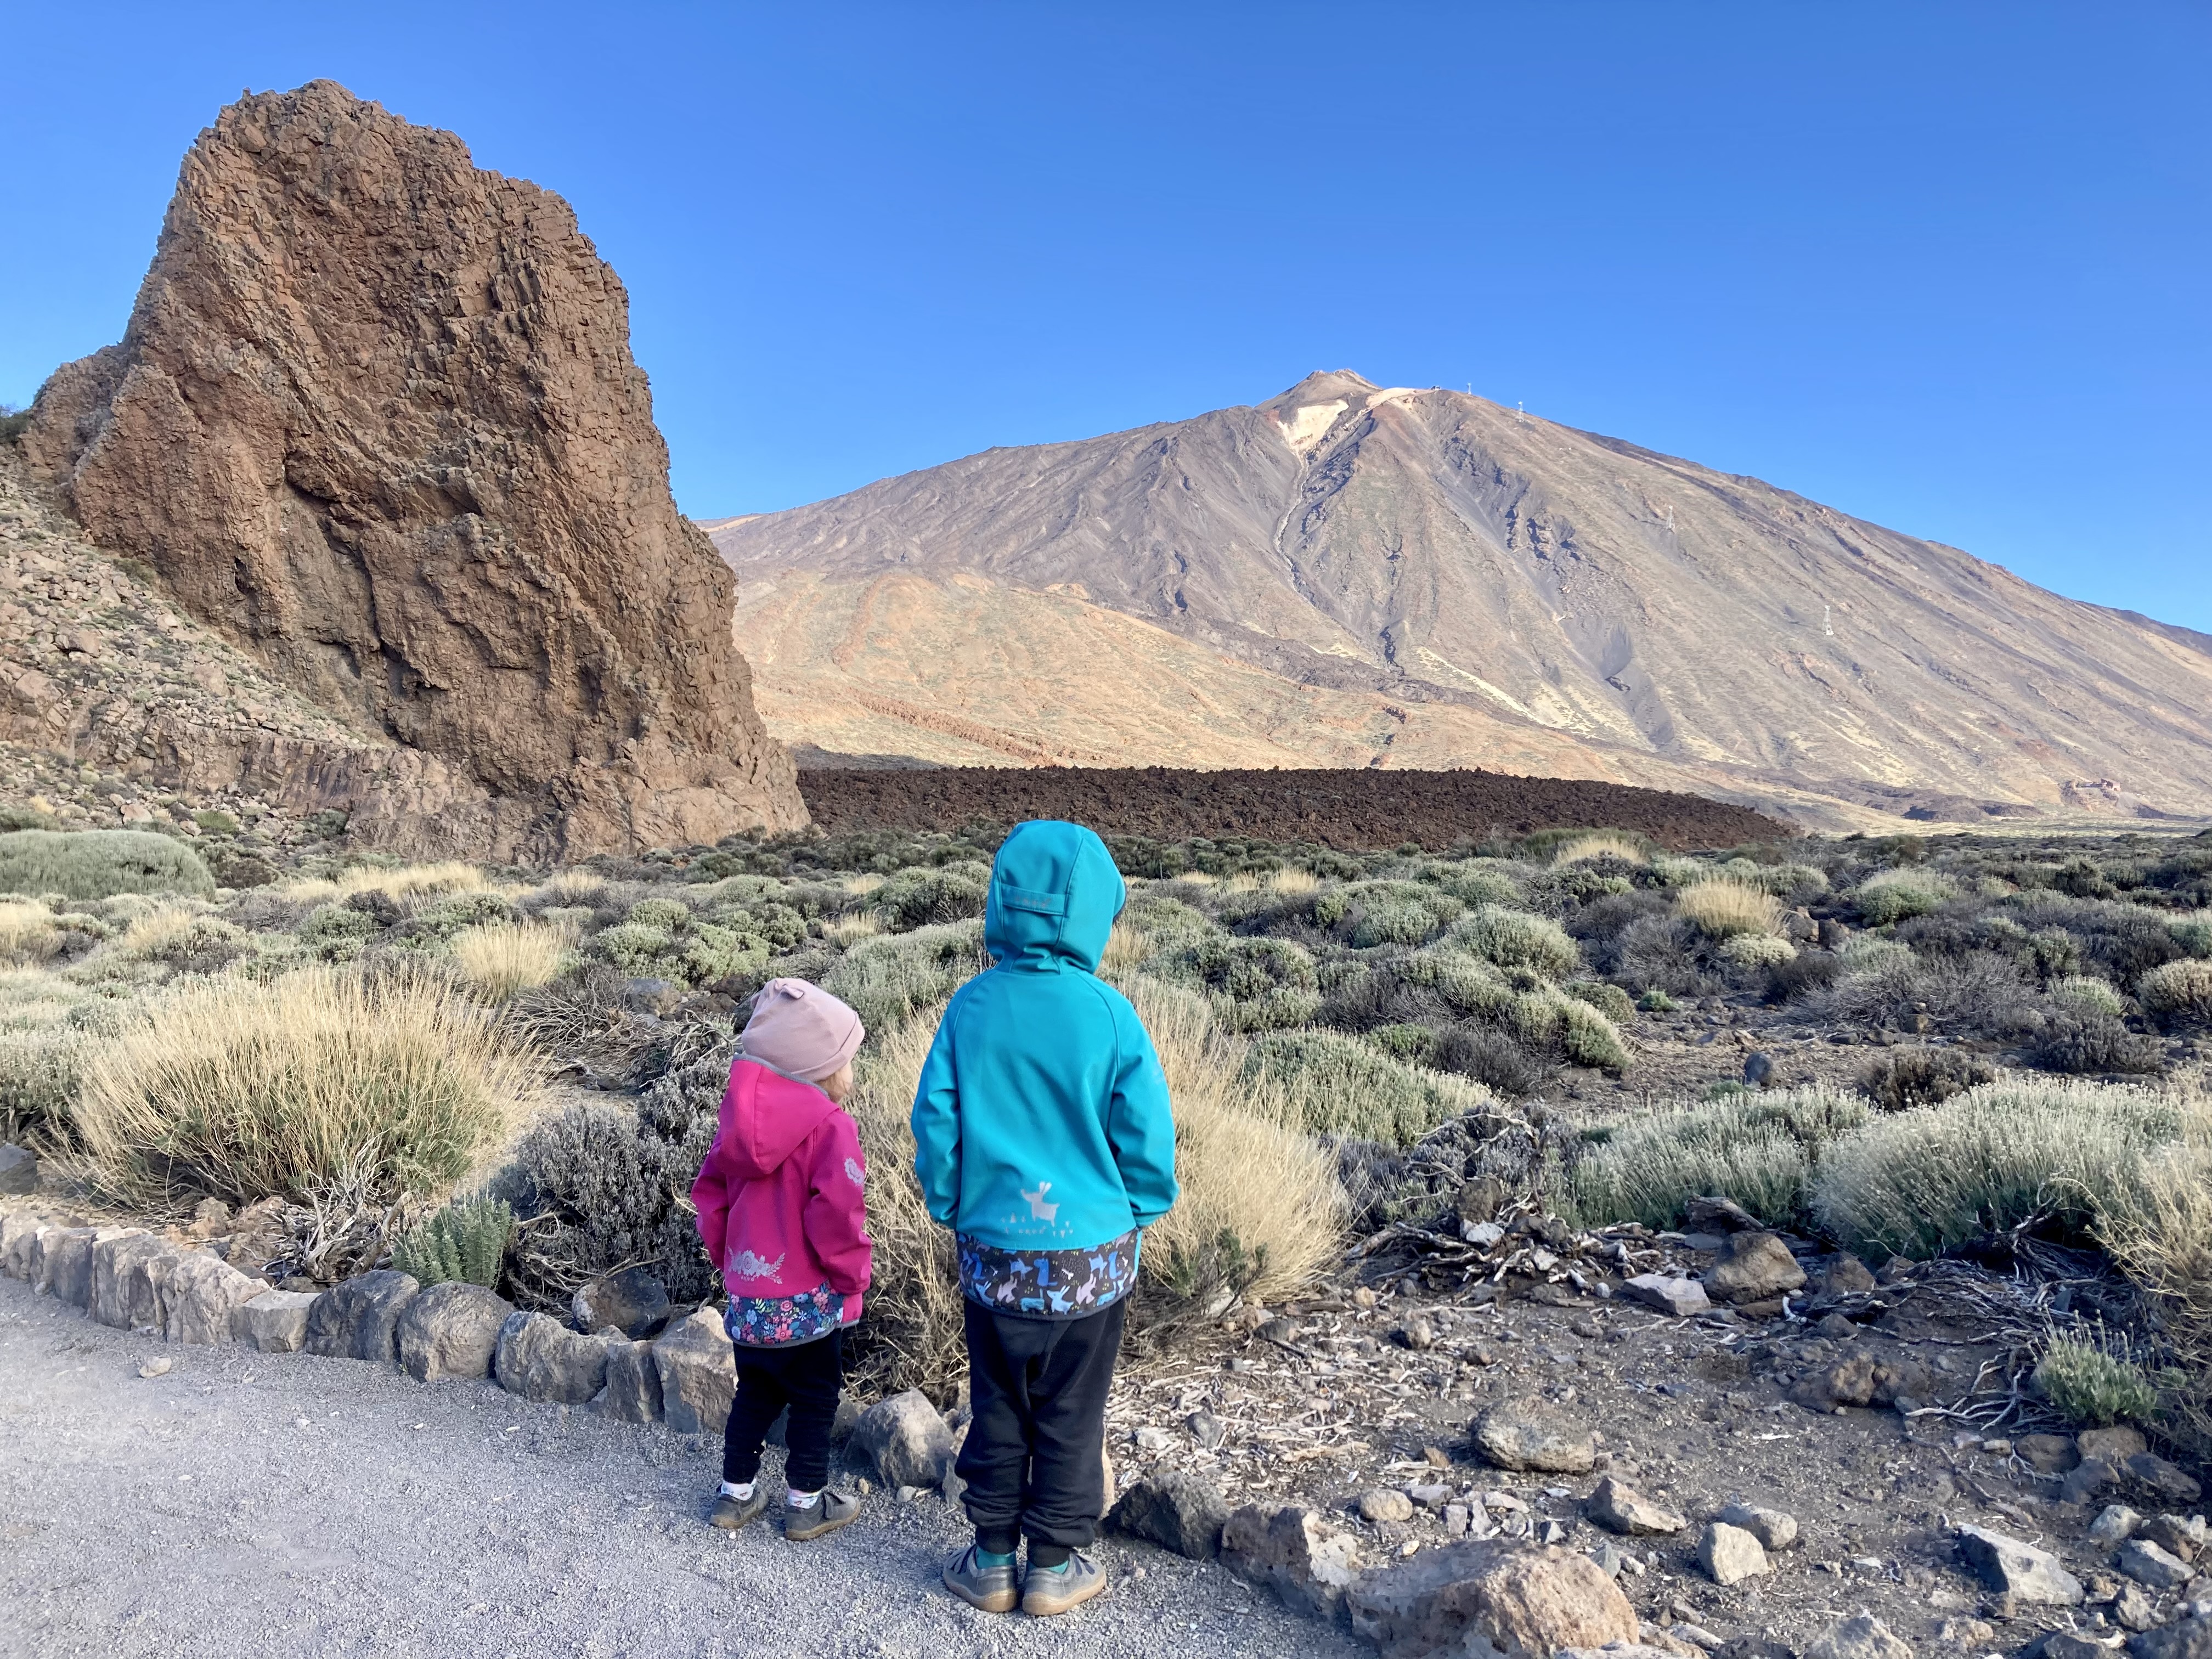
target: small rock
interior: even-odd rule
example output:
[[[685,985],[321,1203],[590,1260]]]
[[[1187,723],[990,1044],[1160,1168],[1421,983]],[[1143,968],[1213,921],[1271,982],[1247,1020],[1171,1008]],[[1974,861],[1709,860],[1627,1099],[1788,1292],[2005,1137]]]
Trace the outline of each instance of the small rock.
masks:
[[[1937,1630],[1936,1640],[1941,1644],[1960,1649],[1985,1650],[1996,1640],[1995,1629],[1984,1620],[1973,1618],[1955,1618],[1945,1620]]]
[[[911,1389],[875,1403],[864,1411],[855,1426],[851,1443],[851,1453],[871,1468],[883,1485],[936,1486],[953,1455],[951,1432],[933,1404],[919,1390]]]
[[[1672,1274],[1644,1273],[1628,1279],[1623,1286],[1627,1295],[1632,1299],[1674,1316],[1683,1317],[1706,1311],[1711,1304],[1705,1286],[1696,1280]]]
[[[1132,1434],[1132,1441],[1140,1451],[1158,1453],[1169,1450],[1171,1442],[1166,1431],[1152,1425],[1138,1427]]]
[[[2061,1478],[2059,1492],[2060,1501],[2075,1504],[2086,1504],[2096,1493],[2118,1481],[2118,1473],[2113,1465],[2099,1457],[2085,1457],[2077,1466]]]
[[[1221,1540],[1222,1564],[1239,1577],[1272,1589],[1286,1607],[1331,1621],[1341,1613],[1346,1591],[1360,1575],[1364,1564],[1351,1535],[1329,1531],[1316,1512],[1294,1506],[1266,1507],[1249,1504],[1231,1513],[1224,1527]]]
[[[1108,1527],[1194,1560],[1212,1559],[1220,1553],[1223,1529],[1231,1512],[1218,1486],[1201,1476],[1176,1471],[1141,1477],[1122,1492],[1107,1518]]]
[[[307,1352],[325,1357],[349,1358],[392,1364],[397,1361],[396,1334],[398,1319],[406,1304],[419,1292],[419,1284],[411,1275],[392,1270],[378,1270],[345,1280],[318,1297],[309,1312],[304,1346]]]
[[[1609,1542],[1601,1544],[1587,1552],[1588,1555],[1610,1579],[1617,1579],[1623,1569],[1626,1558],[1618,1547]]]
[[[1473,1511],[1464,1504],[1449,1504],[1443,1507],[1443,1514],[1448,1539],[1456,1541],[1466,1539],[1469,1534],[1472,1526]]]
[[[141,1379],[152,1379],[167,1374],[173,1369],[173,1361],[166,1357],[157,1357],[143,1362],[138,1368],[137,1374]]]
[[[1456,1218],[1462,1225],[1493,1223],[1500,1209],[1510,1195],[1504,1182],[1492,1176],[1478,1176],[1465,1182],[1456,1196],[1454,1206]]]
[[[1195,1443],[1202,1448],[1208,1449],[1217,1449],[1227,1437],[1227,1428],[1221,1419],[1208,1412],[1200,1411],[1192,1413],[1187,1420],[1187,1425]]]
[[[1749,1087],[1764,1089],[1768,1085],[1774,1075],[1774,1066],[1771,1056],[1763,1050],[1754,1050],[1746,1057],[1742,1072],[1742,1081]]]
[[[2102,1644],[2075,1632],[2061,1631],[2051,1633],[2032,1650],[2037,1659],[2109,1659],[2113,1650]]]
[[[1480,1454],[1492,1465],[1510,1470],[1578,1474],[1591,1471],[1596,1452],[1592,1432],[1538,1400],[1522,1399],[1504,1401],[1482,1413],[1474,1424],[1474,1438]]]
[[[604,1275],[577,1289],[572,1298],[572,1312],[577,1329],[588,1334],[614,1330],[635,1341],[655,1338],[667,1325],[671,1316],[668,1291],[659,1275],[641,1265]]]
[[[1415,1484],[1406,1488],[1406,1496],[1417,1506],[1432,1511],[1441,1511],[1452,1499],[1454,1488],[1443,1484]]]
[[[2184,1504],[2195,1503],[2202,1495],[2199,1483],[2172,1462],[2147,1451],[2129,1456],[2124,1466],[2130,1476],[2161,1497]]]
[[[1601,1480],[1586,1506],[1585,1515],[1592,1522],[1626,1536],[1649,1536],[1669,1534],[1680,1531],[1688,1524],[1685,1517],[1653,1503],[1612,1476]]]
[[[2100,1458],[2118,1467],[2125,1463],[2127,1460],[2148,1449],[2147,1439],[2141,1431],[2130,1425],[2122,1425],[2109,1427],[2084,1430],[2075,1438],[2080,1455],[2085,1458]]]
[[[1358,1501],[1352,1506],[1359,1511],[1359,1518],[1380,1525],[1392,1525],[1413,1519],[1413,1500],[1402,1492],[1388,1486],[1374,1486],[1359,1494]]]
[[[2143,1517],[2135,1510],[2123,1504],[2115,1504],[2107,1506],[2087,1528],[2087,1536],[2093,1541],[2106,1547],[2114,1547],[2130,1538],[2142,1523]]]
[[[1848,1340],[1855,1339],[1859,1333],[1856,1323],[1840,1313],[1831,1312],[1821,1318],[1814,1328],[1818,1336],[1832,1340]]]
[[[2207,1540],[2207,1528],[2203,1517],[2195,1517],[2193,1522],[2172,1514],[2163,1514],[2139,1526],[2136,1535],[2158,1547],[2184,1562],[2192,1562]]]
[[[269,1290],[237,1307],[233,1313],[233,1338],[264,1352],[293,1352],[304,1347],[310,1312],[319,1294],[282,1290]]]
[[[1396,1340],[1409,1350],[1422,1351],[1434,1347],[1437,1337],[1434,1323],[1426,1315],[1416,1315],[1392,1334]]]
[[[1914,1659],[1912,1648],[1877,1620],[1862,1613],[1832,1626],[1802,1650],[1802,1659]]]
[[[1709,1523],[1698,1536],[1698,1558],[1699,1565],[1717,1584],[1726,1587],[1771,1571],[1764,1549],[1756,1537],[1747,1530],[1721,1522]]]
[[[2144,1538],[2137,1537],[2123,1545],[2114,1558],[2113,1566],[2121,1573],[2154,1589],[2168,1590],[2180,1588],[2194,1576],[2188,1565],[2166,1550]]]
[[[2029,1605],[2077,1606],[2085,1599],[2082,1584],[2063,1567],[2056,1556],[2018,1540],[1978,1527],[1962,1525],[1956,1533],[1960,1555],[1988,1589]]]
[[[1723,1508],[1717,1518],[1721,1522],[1751,1533],[1766,1551],[1781,1551],[1794,1545],[1799,1535],[1798,1523],[1791,1515],[1772,1509],[1739,1504],[1731,1504]]]
[[[1589,1559],[1559,1549],[1486,1540],[1426,1550],[1404,1565],[1364,1576],[1349,1588],[1346,1599],[1354,1633],[1376,1644],[1384,1659],[1424,1659],[1441,1654],[1540,1654],[1607,1648],[1607,1659],[1623,1659],[1624,1649],[1607,1645],[1634,1644],[1639,1634],[1636,1613],[1615,1584]]]
[[[1825,1413],[1839,1406],[1865,1406],[1872,1402],[1875,1389],[1875,1363],[1870,1356],[1856,1353],[1799,1378],[1790,1392],[1790,1400],[1807,1409]]]
[[[2112,1617],[2126,1630],[2139,1633],[2154,1630],[2162,1622],[2156,1605],[2141,1585],[2130,1582],[2111,1601]]]
[[[1766,1231],[1765,1225],[1733,1200],[1716,1195],[1693,1195],[1684,1202],[1683,1213],[1686,1230],[1690,1232],[1725,1236],[1737,1231]]]
[[[2128,1644],[2131,1659],[2212,1659],[2212,1617],[2201,1612],[2186,1620],[2136,1636]]]
[[[2048,1434],[2029,1434],[2019,1437],[2014,1443],[2014,1452],[2039,1474],[2049,1475],[2062,1474],[2078,1466],[2081,1457],[2072,1437]]]
[[[1363,1310],[1374,1309],[1379,1304],[1380,1298],[1372,1288],[1363,1285],[1355,1288],[1352,1293],[1352,1300],[1355,1307]]]
[[[604,1340],[570,1331],[551,1315],[519,1310],[508,1316],[498,1330],[493,1361],[492,1371],[505,1391],[533,1401],[582,1404],[590,1401],[605,1385],[608,1346]]]
[[[1876,1278],[1862,1260],[1852,1255],[1844,1254],[1833,1258],[1823,1273],[1821,1289],[1823,1295],[1835,1297],[1870,1292],[1876,1288]]]

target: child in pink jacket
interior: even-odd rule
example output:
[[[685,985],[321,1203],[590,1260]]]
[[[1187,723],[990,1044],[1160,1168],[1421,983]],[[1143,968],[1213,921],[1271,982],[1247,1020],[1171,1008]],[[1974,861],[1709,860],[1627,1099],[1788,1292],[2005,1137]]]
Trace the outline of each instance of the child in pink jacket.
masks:
[[[860,1317],[872,1261],[864,1206],[865,1166],[854,1122],[839,1106],[853,1088],[852,1060],[866,1033],[852,1008],[808,981],[781,977],[758,992],[721,1106],[717,1136],[690,1193],[702,1237],[729,1291],[726,1325],[734,1345],[737,1387],[725,1434],[724,1476],[709,1524],[734,1531],[762,1515],[769,1500],[757,1483],[767,1431],[787,1406],[784,1535],[795,1540],[816,1538],[850,1522],[860,1511],[857,1497],[828,1490],[831,1431],[842,1386],[842,1334]]]

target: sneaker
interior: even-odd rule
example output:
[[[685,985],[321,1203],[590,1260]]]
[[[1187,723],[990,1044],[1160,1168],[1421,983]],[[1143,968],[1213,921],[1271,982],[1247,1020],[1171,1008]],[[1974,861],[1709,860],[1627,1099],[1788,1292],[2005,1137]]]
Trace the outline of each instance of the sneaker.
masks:
[[[948,1559],[942,1574],[944,1584],[955,1595],[983,1613],[1010,1613],[1022,1600],[1014,1565],[984,1566],[977,1559],[977,1547],[972,1543]]]
[[[842,1528],[856,1519],[861,1508],[858,1497],[824,1487],[812,1506],[802,1507],[787,1503],[784,1513],[784,1536],[791,1541],[808,1541]]]
[[[1021,1604],[1024,1612],[1035,1616],[1056,1616],[1104,1592],[1109,1581],[1105,1572],[1079,1552],[1073,1553],[1064,1569],[1030,1569],[1026,1575]]]
[[[764,1483],[756,1484],[752,1496],[743,1500],[719,1491],[708,1520],[709,1526],[733,1532],[741,1529],[764,1513],[768,1500]]]

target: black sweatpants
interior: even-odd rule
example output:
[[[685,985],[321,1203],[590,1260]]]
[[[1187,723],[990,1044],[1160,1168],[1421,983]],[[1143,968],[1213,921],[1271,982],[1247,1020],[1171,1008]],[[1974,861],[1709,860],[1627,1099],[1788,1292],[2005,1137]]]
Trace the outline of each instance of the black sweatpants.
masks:
[[[1030,1540],[1032,1561],[1093,1542],[1106,1503],[1103,1474],[1103,1413],[1124,1323],[1122,1303],[1075,1320],[1054,1321],[995,1313],[969,1301],[964,1306],[972,1419],[956,1469],[967,1486],[963,1502],[984,1549],[1011,1553],[1019,1536]]]
[[[842,1385],[842,1329],[824,1337],[787,1348],[735,1348],[736,1391],[726,1425],[723,1480],[739,1486],[754,1480],[759,1472],[766,1434],[787,1405],[786,1480],[790,1487],[804,1492],[818,1491],[828,1482],[831,1456],[831,1434]]]

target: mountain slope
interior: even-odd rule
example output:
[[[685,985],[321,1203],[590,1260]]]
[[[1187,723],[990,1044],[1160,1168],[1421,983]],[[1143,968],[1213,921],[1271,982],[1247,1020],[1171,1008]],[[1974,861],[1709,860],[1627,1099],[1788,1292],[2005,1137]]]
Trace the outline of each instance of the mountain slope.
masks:
[[[738,628],[772,730],[827,750],[1004,763],[1098,758],[1193,764],[1481,765],[1686,787],[1812,806],[1826,800],[1951,818],[2061,810],[2212,813],[2212,658],[2200,635],[2051,594],[1956,550],[1899,535],[1778,489],[1439,390],[1383,389],[1343,372],[1314,375],[1272,401],[1079,442],[993,450],[807,507],[723,523],[713,539],[744,580]]]

